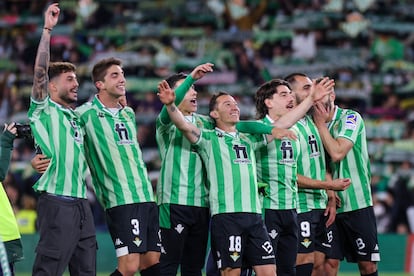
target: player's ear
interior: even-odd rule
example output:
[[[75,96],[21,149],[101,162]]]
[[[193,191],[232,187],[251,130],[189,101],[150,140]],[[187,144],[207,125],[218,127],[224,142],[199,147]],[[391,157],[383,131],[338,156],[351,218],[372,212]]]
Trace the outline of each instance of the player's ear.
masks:
[[[218,112],[216,110],[212,110],[211,112],[210,110],[210,116],[215,119],[219,118],[218,117]]]
[[[268,98],[267,97],[264,101],[264,103],[267,108],[271,108],[272,106],[272,101]]]
[[[96,81],[95,84],[96,88],[99,90],[103,89],[104,85],[105,84],[101,81]]]
[[[336,96],[335,92],[331,92],[333,93],[330,93],[330,99],[333,103],[335,101],[336,97]]]
[[[56,85],[54,81],[49,81],[48,86],[49,86],[48,88],[50,92],[55,92],[57,89]]]

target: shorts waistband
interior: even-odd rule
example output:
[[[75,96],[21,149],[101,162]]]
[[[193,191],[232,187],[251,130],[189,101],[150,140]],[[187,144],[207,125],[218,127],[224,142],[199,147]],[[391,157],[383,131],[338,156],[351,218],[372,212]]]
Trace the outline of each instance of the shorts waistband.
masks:
[[[62,200],[65,201],[75,201],[80,200],[83,198],[78,198],[69,196],[61,195],[45,192],[42,193],[48,196],[51,196]]]

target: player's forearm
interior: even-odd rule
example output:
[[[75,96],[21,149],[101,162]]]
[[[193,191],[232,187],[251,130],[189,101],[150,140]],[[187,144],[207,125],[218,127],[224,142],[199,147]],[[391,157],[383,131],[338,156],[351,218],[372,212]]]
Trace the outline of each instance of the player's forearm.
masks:
[[[178,106],[184,98],[186,94],[196,80],[191,77],[193,76],[189,75],[188,75],[182,84],[178,86],[175,90],[176,98],[174,102]]]
[[[299,188],[312,189],[330,189],[330,186],[329,181],[325,181],[313,179],[302,175],[297,175],[297,185]]]
[[[343,158],[346,154],[343,153],[343,149],[336,139],[333,138],[330,133],[327,127],[323,124],[319,124],[318,126],[317,124],[318,131],[321,137],[324,147],[326,151],[334,162],[338,161],[343,159]]]
[[[292,110],[289,112],[280,117],[279,119],[274,122],[274,126],[280,128],[289,128],[293,126],[296,122],[305,116],[308,110],[309,110],[313,103],[311,97],[307,97],[298,105]]]
[[[176,126],[191,143],[195,143],[199,138],[200,134],[200,130],[194,125],[188,122],[187,122],[185,118],[181,112],[174,103],[165,106],[171,120]]]
[[[174,102],[177,107],[181,102],[185,96],[187,92],[194,83],[196,81],[190,76],[192,75],[188,75],[182,84],[178,86],[175,90],[176,98]],[[171,121],[165,106],[161,110],[160,114],[160,118],[162,123],[167,124]]]
[[[250,120],[248,121],[241,121],[236,124],[236,127],[239,132],[249,133],[254,134],[271,134],[272,132],[273,126],[264,123],[259,121],[254,121]]]
[[[50,58],[50,39],[51,37],[50,30],[46,29],[43,29],[42,34],[38,48],[35,62],[34,71],[34,75],[32,91],[31,97],[35,100],[42,100],[47,97],[48,73],[48,69]]]

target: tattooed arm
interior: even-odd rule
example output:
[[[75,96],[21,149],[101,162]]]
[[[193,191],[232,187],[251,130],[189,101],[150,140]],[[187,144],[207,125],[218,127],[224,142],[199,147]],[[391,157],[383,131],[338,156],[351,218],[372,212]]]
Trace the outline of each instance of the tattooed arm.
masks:
[[[175,99],[175,94],[173,90],[169,87],[168,83],[164,80],[164,81],[160,82],[158,86],[158,95],[161,101],[165,106],[168,112],[170,119],[183,134],[191,143],[196,143],[200,136],[200,130],[196,126],[191,123],[187,121],[181,112],[174,103]]]
[[[34,100],[39,101],[45,99],[47,95],[48,75],[48,70],[50,58],[50,44],[51,32],[53,28],[57,23],[60,12],[57,2],[49,6],[45,12],[45,20],[43,29],[37,52],[34,68],[34,75],[32,91],[31,95]]]

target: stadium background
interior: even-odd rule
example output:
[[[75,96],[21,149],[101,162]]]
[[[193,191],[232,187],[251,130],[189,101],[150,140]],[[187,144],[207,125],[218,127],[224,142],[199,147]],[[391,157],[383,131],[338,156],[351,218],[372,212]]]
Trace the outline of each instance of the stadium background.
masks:
[[[243,118],[254,118],[253,96],[257,87],[268,78],[282,77],[293,72],[303,72],[313,77],[326,75],[335,79],[338,104],[358,110],[366,121],[372,167],[372,188],[383,260],[380,264],[380,271],[403,271],[411,255],[408,244],[410,233],[414,231],[414,215],[409,215],[414,204],[414,131],[414,28],[413,1],[369,0],[267,0],[175,0],[171,1],[93,0],[58,0],[62,11],[59,24],[54,28],[51,45],[51,61],[63,60],[75,63],[78,67],[80,103],[88,100],[95,91],[89,75],[92,63],[103,57],[114,56],[123,59],[128,85],[128,103],[136,112],[138,127],[138,137],[152,181],[155,187],[159,168],[159,160],[154,137],[154,122],[161,106],[154,92],[159,81],[173,72],[187,72],[200,63],[209,61],[215,63],[215,72],[197,83],[200,113],[205,113],[210,94],[220,90],[230,92],[240,101]],[[43,11],[48,2],[44,0],[2,0],[0,6],[0,124],[12,121],[26,123],[35,54],[43,22]],[[31,169],[29,161],[33,155],[33,145],[30,140],[18,139],[16,143],[9,175],[4,184],[17,215],[23,235],[26,259],[17,265],[17,271],[30,271],[30,264],[37,236],[34,228],[36,196],[31,187],[39,176]],[[93,208],[100,241],[98,264],[101,272],[114,265],[114,259],[101,208],[90,189],[90,201]],[[356,267],[343,264],[341,271],[355,271]]]

